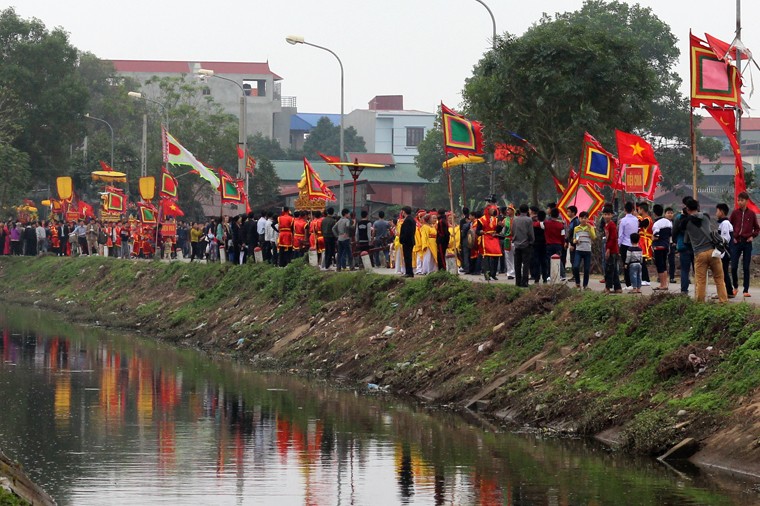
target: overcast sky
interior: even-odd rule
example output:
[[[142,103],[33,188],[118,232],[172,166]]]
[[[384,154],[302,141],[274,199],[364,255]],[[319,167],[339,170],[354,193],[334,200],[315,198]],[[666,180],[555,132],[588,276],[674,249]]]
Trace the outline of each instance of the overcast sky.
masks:
[[[461,90],[474,65],[491,44],[492,22],[485,8],[474,0],[281,0],[272,2],[217,0],[133,0],[122,2],[99,0],[0,0],[0,8],[14,6],[20,17],[41,19],[49,29],[60,26],[68,32],[73,45],[105,59],[131,59],[201,61],[269,61],[271,69],[282,77],[282,95],[297,97],[299,112],[340,112],[339,69],[334,56],[312,47],[288,45],[284,38],[290,34],[302,35],[307,41],[333,49],[342,60],[345,70],[345,112],[364,107],[374,95],[404,94],[405,108],[433,111],[441,100],[455,108],[461,101]],[[684,93],[688,93],[688,29],[700,36],[705,32],[731,42],[735,31],[736,3],[730,0],[643,0],[637,3],[651,7],[657,16],[670,25],[679,42],[682,57],[678,70],[684,80]],[[496,18],[497,32],[521,34],[544,14],[580,9],[583,0],[486,0]],[[743,41],[760,56],[760,0],[742,1]],[[750,100],[748,86],[744,93],[756,115],[760,114],[760,91]],[[760,72],[755,72],[760,87]]]

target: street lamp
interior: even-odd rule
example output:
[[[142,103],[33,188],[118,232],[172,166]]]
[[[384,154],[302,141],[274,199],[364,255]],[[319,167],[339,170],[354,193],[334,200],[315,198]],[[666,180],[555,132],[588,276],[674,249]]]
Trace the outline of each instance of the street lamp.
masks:
[[[129,91],[127,95],[132,98],[145,100],[149,102],[153,103],[159,106],[162,110],[164,114],[164,124],[167,131],[169,128],[169,121],[168,108],[162,103],[158,101],[145,96],[140,92]]]
[[[246,170],[247,142],[247,98],[246,91],[242,85],[235,80],[215,74],[214,70],[199,68],[196,73],[200,76],[211,77],[215,77],[232,83],[239,87],[241,91],[239,121],[239,137],[238,146],[242,148],[244,154],[243,158],[238,158],[238,177],[241,178],[245,175],[245,182],[246,194],[249,190],[248,189],[249,178]]]
[[[292,35],[288,35],[285,40],[291,45],[302,44],[314,47],[328,52],[336,58],[339,64],[341,73],[340,82],[341,103],[340,108],[340,151],[339,155],[342,162],[344,155],[344,70],[342,62],[336,53],[328,48],[311,43],[305,41],[304,36]],[[340,165],[340,187],[339,206],[341,210],[344,208],[344,168]]]
[[[496,33],[496,23],[495,18],[491,10],[487,4],[482,0],[474,0],[484,6],[491,18],[492,22],[492,47],[495,51],[497,42]],[[492,194],[494,193],[494,162],[495,161],[491,160],[491,168],[489,182],[489,193]]]
[[[113,167],[114,161],[114,131],[111,125],[106,120],[92,116],[86,112],[85,117],[93,120],[101,122],[107,125],[110,130],[111,139],[111,143],[110,160],[111,167]]]

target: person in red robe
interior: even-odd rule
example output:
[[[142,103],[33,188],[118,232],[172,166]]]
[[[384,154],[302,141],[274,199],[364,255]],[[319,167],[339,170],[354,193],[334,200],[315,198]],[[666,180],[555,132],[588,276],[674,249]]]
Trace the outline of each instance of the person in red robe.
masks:
[[[293,232],[294,226],[294,219],[288,207],[284,207],[282,213],[277,219],[277,224],[278,238],[277,245],[279,256],[279,267],[285,267],[290,262],[294,244],[294,236]]]
[[[502,255],[500,239],[497,235],[498,216],[499,210],[495,203],[496,199],[492,194],[486,199],[487,205],[484,210],[483,215],[477,222],[477,231],[482,240],[481,245],[481,254],[483,258],[483,266],[482,271],[486,280],[492,279],[497,281],[496,272],[498,268],[499,259]]]

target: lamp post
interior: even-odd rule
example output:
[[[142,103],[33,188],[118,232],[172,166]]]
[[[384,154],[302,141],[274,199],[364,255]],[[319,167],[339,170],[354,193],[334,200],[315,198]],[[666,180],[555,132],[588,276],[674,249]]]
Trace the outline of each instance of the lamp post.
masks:
[[[247,96],[244,87],[235,80],[215,74],[213,70],[200,68],[196,73],[200,76],[213,77],[227,81],[232,83],[239,87],[241,91],[239,121],[239,135],[238,146],[243,150],[244,156],[238,159],[238,178],[245,178],[245,183],[246,193],[248,192],[249,176],[246,170],[247,142]]]
[[[114,131],[111,125],[106,120],[92,116],[86,112],[85,117],[96,121],[101,122],[107,125],[110,131],[111,139],[110,161],[111,167],[113,167],[114,161]]]
[[[169,121],[168,108],[162,103],[158,101],[145,96],[142,93],[130,91],[127,96],[137,99],[141,99],[155,104],[159,106],[162,110],[164,114],[164,124],[166,129],[169,130]]]
[[[302,44],[314,47],[328,52],[336,58],[340,67],[340,129],[339,133],[340,139],[340,151],[339,156],[341,161],[343,161],[344,153],[344,70],[342,62],[335,52],[325,47],[311,43],[305,41],[304,36],[292,35],[288,35],[285,41],[292,45]],[[344,208],[344,168],[340,165],[340,187],[339,206],[341,210]]]
[[[484,6],[491,18],[492,24],[492,47],[495,51],[497,42],[496,35],[496,23],[495,18],[491,10],[487,4],[482,0],[474,0]],[[492,194],[494,193],[494,162],[495,161],[491,160],[491,166],[489,182],[489,193]]]

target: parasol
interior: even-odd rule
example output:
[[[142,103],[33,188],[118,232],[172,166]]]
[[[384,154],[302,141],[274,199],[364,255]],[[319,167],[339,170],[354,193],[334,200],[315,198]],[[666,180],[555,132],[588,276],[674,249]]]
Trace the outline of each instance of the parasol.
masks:
[[[122,172],[114,171],[93,171],[91,174],[93,181],[100,181],[110,183],[118,182],[125,183],[127,182],[126,174]]]

